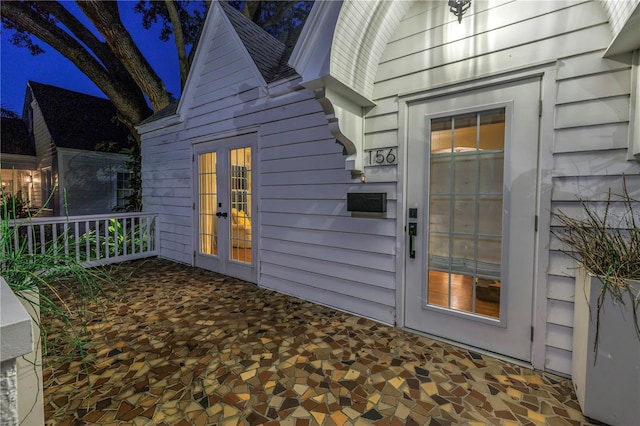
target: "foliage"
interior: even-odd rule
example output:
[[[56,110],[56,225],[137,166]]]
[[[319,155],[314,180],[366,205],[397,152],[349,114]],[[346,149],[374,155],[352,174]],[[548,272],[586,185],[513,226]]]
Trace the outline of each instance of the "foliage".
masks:
[[[142,211],[142,188],[141,165],[141,159],[140,148],[137,144],[130,147],[129,158],[125,166],[131,171],[130,179],[129,183],[133,191],[130,196],[127,197],[125,209],[130,212],[135,212]]]
[[[604,209],[599,211],[590,203],[584,200],[579,200],[584,213],[584,218],[573,218],[560,211],[554,215],[562,226],[561,231],[553,233],[570,248],[562,251],[581,263],[591,274],[601,277],[603,285],[598,299],[595,344],[596,349],[598,343],[600,315],[603,301],[608,295],[622,305],[629,303],[632,311],[636,334],[640,340],[640,327],[638,310],[640,306],[640,294],[629,284],[629,280],[640,280],[640,201],[631,198],[628,192],[625,178],[623,178],[623,194],[616,195],[609,189]],[[623,207],[623,214],[614,214],[615,207]]]
[[[139,0],[134,7],[134,11],[142,15],[142,24],[144,28],[148,30],[155,24],[160,23],[161,27],[159,38],[165,42],[171,39],[171,35],[175,32],[167,9],[166,2],[161,2],[145,0]],[[202,23],[203,23],[208,6],[207,1],[183,1],[175,3],[177,9],[185,38],[186,45],[193,45],[197,40]]]
[[[3,118],[15,119],[19,119],[20,117],[17,113],[9,109],[10,108],[1,107],[0,112],[0,116]]]
[[[29,200],[24,200],[19,194],[15,196],[10,193],[4,192],[0,192],[0,219],[4,219],[23,218],[28,216],[29,212],[28,208],[29,204]]]
[[[305,21],[313,5],[313,1],[298,1],[294,0],[272,1],[253,1],[243,0],[239,1],[231,0],[228,3],[243,13],[248,18],[263,28],[273,36],[278,37],[299,28]]]
[[[146,226],[141,223],[136,227],[133,218],[128,218],[118,219],[110,218],[105,232],[96,233],[95,230],[91,230],[81,235],[76,239],[71,235],[67,236],[70,256],[75,256],[82,261],[93,259],[102,258],[108,253],[109,257],[119,256],[136,252],[147,251],[150,246],[150,242],[146,233],[148,230]]]
[[[35,311],[39,311],[42,318],[54,319],[63,323],[64,334],[55,338],[56,345],[50,345],[51,340],[48,335],[47,331],[38,318],[33,318],[40,330],[43,353],[56,356],[67,354],[80,355],[83,361],[87,361],[87,350],[90,345],[90,337],[87,331],[87,324],[92,313],[87,310],[88,303],[96,300],[112,283],[105,269],[98,268],[86,269],[71,254],[66,254],[63,242],[64,234],[59,237],[58,244],[48,244],[30,254],[27,245],[27,238],[21,238],[18,246],[14,245],[14,229],[5,204],[3,218],[0,222],[0,251],[3,255],[0,264],[0,274],[15,294],[33,306]]]

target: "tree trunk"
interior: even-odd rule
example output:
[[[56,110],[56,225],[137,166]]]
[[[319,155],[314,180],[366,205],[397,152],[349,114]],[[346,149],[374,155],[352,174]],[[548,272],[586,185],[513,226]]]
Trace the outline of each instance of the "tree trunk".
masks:
[[[154,111],[158,111],[170,104],[171,98],[164,84],[142,54],[121,21],[117,2],[105,2],[94,0],[88,1],[78,1],[77,3],[80,8],[89,18],[100,33],[104,36],[107,43],[111,48],[115,55],[124,65],[138,85],[148,97]]]

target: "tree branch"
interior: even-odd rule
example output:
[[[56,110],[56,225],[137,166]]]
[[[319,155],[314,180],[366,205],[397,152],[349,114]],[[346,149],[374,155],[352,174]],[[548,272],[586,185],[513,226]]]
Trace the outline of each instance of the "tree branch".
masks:
[[[142,54],[121,21],[117,2],[105,2],[94,0],[87,1],[77,1],[78,6],[87,16],[102,35],[117,57],[127,69],[136,83],[148,97],[154,111],[158,111],[168,105],[171,100],[170,96],[166,89],[164,84]]]
[[[180,71],[181,88],[184,88],[189,70],[189,66],[186,51],[184,34],[182,28],[180,17],[177,10],[176,5],[174,0],[165,0],[166,7],[170,18],[173,29],[174,39],[176,46],[178,55]]]
[[[269,19],[262,24],[263,29],[282,21],[288,11],[295,5],[295,1],[289,1],[285,2],[278,2],[278,11],[274,15],[274,16]]]
[[[53,21],[44,17],[22,2],[5,2],[0,2],[0,12],[4,19],[8,19],[21,29],[32,34],[55,49],[72,62],[96,84],[109,98],[122,115],[123,123],[131,129],[140,121],[147,117],[149,112],[141,92],[131,94],[119,80],[110,76],[106,69],[77,41],[63,30]],[[133,134],[137,134],[134,129]]]

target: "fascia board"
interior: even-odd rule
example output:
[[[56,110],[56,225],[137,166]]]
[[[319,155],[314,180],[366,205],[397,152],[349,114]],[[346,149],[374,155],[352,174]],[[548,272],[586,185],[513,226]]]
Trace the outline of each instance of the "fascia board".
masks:
[[[288,64],[300,74],[304,81],[316,80],[328,76],[330,72],[330,65],[331,51],[336,24],[343,4],[342,0],[334,1],[316,1],[304,26],[303,30],[289,59]]]
[[[220,17],[223,12],[217,1],[213,1],[210,6],[204,24],[203,30],[198,43],[195,47],[196,51],[187,78],[187,80],[181,94],[176,111],[176,116],[183,117],[190,104],[197,87],[199,73],[203,63],[206,61],[209,48],[216,30]]]
[[[134,126],[140,134],[147,133],[157,130],[173,126],[179,124],[183,121],[181,116],[177,113],[172,115],[140,125]]]

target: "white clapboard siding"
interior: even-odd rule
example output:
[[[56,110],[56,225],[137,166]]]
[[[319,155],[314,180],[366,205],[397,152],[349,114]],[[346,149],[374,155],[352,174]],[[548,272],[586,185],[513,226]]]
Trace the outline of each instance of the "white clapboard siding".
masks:
[[[572,353],[571,351],[553,347],[554,346],[547,346],[546,351],[545,364],[545,368],[548,370],[560,373],[564,375],[570,374],[571,370],[571,361]]]
[[[559,276],[550,276],[548,280],[547,297],[550,299],[559,300],[569,302],[573,302],[575,294],[575,280],[569,277]]]
[[[290,159],[294,159],[311,155],[315,156],[319,155],[334,154],[342,152],[342,146],[337,143],[333,138],[324,138],[302,143],[289,143],[291,144],[268,147],[261,145],[261,159],[264,161]],[[312,128],[309,132],[314,137],[325,136],[319,133],[317,128]],[[293,136],[289,135],[283,135],[282,139],[295,140]],[[272,144],[275,138],[271,138],[270,141]],[[325,130],[326,125],[321,128]],[[261,140],[265,142],[266,137]]]
[[[378,184],[356,186],[345,169],[341,146],[322,132],[328,129],[311,129],[303,123],[313,121],[306,118],[296,123],[286,120],[282,123],[263,126],[262,141],[265,151],[289,149],[297,156],[264,161],[261,170],[262,195],[261,212],[261,284],[267,287],[388,323],[395,322],[395,184],[387,207],[390,212],[386,218],[353,218],[346,209],[346,194],[350,191],[383,191],[387,186]],[[305,158],[304,151],[297,148],[298,144],[307,144],[305,140],[316,140]],[[265,153],[270,159],[274,156],[270,153]],[[310,173],[309,168],[318,169]],[[318,140],[319,136],[327,139]]]
[[[553,181],[553,190],[554,208],[562,206],[564,202],[575,203],[580,198],[587,199],[591,201],[606,201],[608,197],[608,191],[611,190],[613,200],[617,199],[616,195],[622,194],[624,190],[625,182],[627,191],[631,198],[636,199],[640,199],[640,174],[627,174],[623,179],[618,175],[596,176],[576,176],[556,177]]]
[[[402,95],[427,89],[543,63],[557,64],[554,106],[543,113],[552,115],[554,128],[552,177],[552,204],[543,210],[549,214],[561,210],[575,217],[582,215],[578,195],[590,200],[604,201],[609,188],[620,193],[622,189],[621,174],[627,175],[630,194],[636,197],[640,194],[640,165],[627,161],[630,84],[629,53],[615,60],[601,58],[611,39],[610,27],[600,1],[547,1],[543,2],[507,1],[477,1],[459,25],[454,19],[443,24],[443,16],[448,14],[444,2],[417,2],[407,14],[389,41],[379,63],[372,97],[378,105],[368,113],[365,122],[365,148],[393,146],[388,140],[399,140],[396,97]],[[573,305],[575,290],[575,261],[560,251],[562,244],[552,235],[545,288],[547,297],[547,327],[545,333],[545,368],[566,375],[571,372],[571,344]],[[557,225],[557,220],[550,218],[552,224]]]
[[[483,55],[476,56],[469,54],[457,61],[451,62],[446,66],[431,68],[404,75],[404,86],[411,87],[415,90],[424,89],[470,78],[476,76],[492,74],[502,69],[515,69],[554,60],[559,57],[566,57],[580,53],[583,49],[587,48],[592,51],[607,48],[606,40],[610,35],[606,22],[601,25],[533,42],[528,47],[518,46],[508,49],[488,52]],[[378,81],[374,88],[374,99],[387,97],[407,91],[398,92],[398,81],[391,79]],[[448,56],[442,51],[440,61],[444,63],[449,62]]]
[[[271,122],[263,123],[261,127],[261,134],[262,138],[266,139],[270,136],[275,136],[277,141],[277,135],[281,134],[286,136],[287,132],[305,129],[313,127],[326,125],[326,117],[322,114],[318,114],[317,111],[314,111],[307,115],[303,114],[299,114],[292,117],[283,118],[276,122]],[[307,97],[303,98],[311,100],[315,98],[311,93],[307,93]],[[302,96],[307,92],[303,92],[295,95]],[[271,146],[275,146],[277,144],[271,144]],[[270,146],[267,142],[266,146]]]
[[[279,240],[325,246],[327,249],[338,248],[343,248],[353,250],[369,251],[373,253],[392,255],[396,254],[394,237],[385,237],[369,234],[365,234],[359,235],[354,233],[336,232],[328,230],[301,229],[291,228],[284,226],[266,225],[261,227],[261,234],[262,238],[271,238]]]
[[[381,299],[385,299],[385,304],[393,304],[392,300],[386,300],[386,298],[394,294],[393,290],[395,289],[394,281],[385,276],[393,273],[386,272],[347,263],[335,262],[327,262],[313,258],[263,250],[261,260],[264,264],[279,265],[285,265],[289,268],[294,268],[306,271],[320,276],[324,276],[336,279],[338,287],[343,284],[338,281],[346,279],[353,280],[356,276],[359,284],[351,287],[355,292],[361,286],[369,291],[378,292],[383,295]],[[359,295],[356,293],[350,295],[381,302],[375,295],[370,294],[357,296]]]
[[[315,126],[300,129],[296,129],[273,134],[268,134],[262,133],[262,141],[261,146],[267,151],[276,153],[283,157],[277,157],[271,154],[272,158],[281,158],[301,156],[297,153],[296,149],[303,154],[310,155],[311,153],[305,151],[307,144],[315,143],[316,141],[331,140],[335,140],[328,132],[326,121]],[[317,147],[321,147],[328,152],[334,153],[342,150],[330,144],[315,144]],[[299,141],[306,141],[304,143]]]
[[[565,59],[560,58],[558,61],[557,80],[560,81],[567,79],[571,79],[585,75],[594,75],[602,73],[607,73],[623,69],[629,69],[631,61],[631,53],[618,55],[615,59],[601,57],[605,53],[601,50],[595,50],[581,55]]]
[[[450,63],[461,61],[478,53],[478,46],[491,46],[490,50],[494,52],[521,48],[525,45],[558,37],[558,27],[554,25],[546,25],[550,17],[545,14],[534,16],[529,19],[519,21],[515,14],[521,14],[521,9],[506,17],[512,19],[512,23],[503,27],[493,28],[487,32],[478,31],[474,28],[472,32],[476,35],[471,45],[465,37],[445,43],[435,43],[428,33],[433,32],[440,35],[440,30],[428,31],[413,38],[412,43],[407,43],[415,53],[406,52],[394,60],[381,63],[378,69],[377,80],[382,81],[396,77],[399,71],[394,67],[399,67],[406,75],[436,67],[445,60]],[[601,24],[606,23],[606,17],[597,14],[593,9],[601,7],[596,2],[587,2],[571,8],[561,9],[556,12],[557,19],[564,21],[565,25],[564,31],[568,33]],[[516,2],[515,7],[520,7],[524,2]],[[534,2],[530,7],[538,8]],[[460,34],[469,34],[470,32]]]
[[[554,324],[547,324],[546,337],[545,341],[548,346],[568,351],[572,351],[572,328],[566,326]]]
[[[256,194],[259,214],[254,230],[259,241],[260,285],[298,297],[393,324],[395,311],[396,185],[357,184],[344,167],[343,148],[331,133],[324,112],[311,91],[300,90],[269,98],[237,45],[232,46],[232,38],[225,26],[220,24],[198,75],[189,76],[198,82],[189,99],[182,102],[189,107],[181,113],[185,121],[169,128],[149,133],[144,139],[145,160],[143,164],[144,204],[146,209],[160,212],[160,248],[162,257],[193,263],[194,235],[192,144],[216,139],[218,135],[246,128],[258,131],[258,190]],[[355,218],[346,209],[346,194],[350,191],[389,192],[388,214],[381,218]],[[385,108],[395,116],[398,107],[391,104]]]
[[[383,131],[365,134],[365,145],[368,149],[379,148],[391,147],[396,145],[398,140],[398,129],[393,129],[391,130]]]
[[[343,264],[355,264],[361,267],[379,271],[395,271],[395,262],[394,258],[385,254],[377,253],[373,253],[369,251],[348,249],[340,247],[333,247],[328,251],[324,245],[316,245],[303,242],[298,242],[286,240],[270,239],[265,239],[261,244],[261,250],[286,254],[294,256],[301,256],[316,259],[327,262]]]
[[[430,50],[438,59],[445,52],[455,55],[450,60],[460,60],[472,49],[477,50],[477,45],[491,46],[491,50],[502,50],[532,42],[532,36],[541,39],[555,36],[558,31],[557,26],[547,25],[548,19],[546,13],[555,11],[556,19],[565,21],[564,31],[568,32],[600,23],[604,17],[600,17],[588,9],[599,8],[597,4],[581,4],[571,3],[574,7],[558,9],[558,2],[516,2],[498,5],[473,16],[465,16],[461,24],[453,23],[449,26],[461,27],[452,32],[454,36],[448,37],[445,45],[438,25],[431,29],[391,43],[382,58],[377,77],[382,80],[387,78],[389,63],[396,63],[405,67],[404,72],[413,72],[422,68],[418,63],[423,51]],[[477,43],[471,47],[466,41],[468,34],[476,34]]]
[[[272,198],[289,199],[307,199],[311,196],[316,200],[321,200],[325,199],[332,200],[344,200],[348,192],[362,192],[366,189],[367,192],[386,192],[388,201],[393,201],[397,200],[396,186],[385,184],[366,184],[366,186],[361,184],[326,184],[314,185],[312,194],[308,185],[298,185],[294,183],[290,185],[279,185],[263,186],[261,189],[261,195],[266,199]],[[391,214],[390,208],[387,213]]]
[[[264,262],[261,273],[266,277],[275,278],[279,278],[286,282],[299,282],[301,287],[313,288],[323,293],[332,295],[332,298],[343,298],[364,301],[385,306],[392,306],[395,302],[395,291],[367,284],[359,277],[355,280],[351,281],[342,278],[315,272],[305,269],[305,265],[313,264],[312,259],[302,263],[299,259],[288,256],[291,267],[280,264]],[[279,285],[274,282],[275,287],[269,287],[278,291]],[[305,292],[296,292],[301,293],[306,298]],[[302,296],[298,293],[298,297]]]
[[[563,80],[559,82],[556,102],[558,105],[563,104],[617,96],[621,96],[625,97],[629,95],[631,82],[629,78],[629,68],[616,71],[594,75],[588,75],[571,79]]]
[[[579,127],[560,129],[555,132],[554,152],[558,153],[571,152],[592,151],[616,149],[626,149],[628,146],[628,122],[618,122],[586,127]]]
[[[51,136],[45,122],[44,117],[38,103],[36,102],[32,102],[33,115],[32,119],[33,127],[33,135],[36,146],[36,153],[40,162],[47,166],[51,165],[53,150],[53,146]]]
[[[553,177],[574,176],[620,176],[623,174],[627,174],[631,175],[640,173],[640,165],[636,162],[627,161],[627,150],[623,148],[614,150],[602,151],[596,151],[569,153],[559,153],[554,156],[554,168]]]
[[[344,158],[338,153],[333,152],[326,154],[316,154],[312,156],[305,156],[292,158],[274,159],[262,162],[261,167],[261,173],[277,172],[285,170],[289,170],[293,172],[298,171],[323,170],[330,170],[332,169],[339,170],[344,168]],[[324,143],[331,146],[334,141],[329,141]]]
[[[268,274],[264,274],[261,279],[261,285],[267,288],[275,290],[282,293],[299,297],[300,292],[306,295],[304,299],[313,301],[316,303],[377,320],[387,324],[393,324],[395,319],[395,311],[386,305],[381,304],[356,297],[345,297],[340,293],[335,293],[320,289],[319,286],[314,286],[306,285],[311,279],[305,279],[302,283],[298,281],[290,281],[286,279],[287,274],[275,274],[272,276]]]
[[[588,101],[557,105],[556,110],[556,128],[560,129],[564,128],[614,123],[627,122],[629,119],[629,95],[595,99]]]
[[[261,216],[261,224],[278,226],[282,223],[282,219],[288,219],[288,224],[291,228],[325,230],[330,229],[333,231],[364,233],[369,232],[371,219],[365,218],[353,218],[349,216],[337,217],[334,215],[317,215],[313,216],[296,213],[282,214],[284,213],[269,213],[263,208],[263,212]],[[375,219],[377,222],[376,231],[381,235],[395,236],[395,220],[389,220]]]

